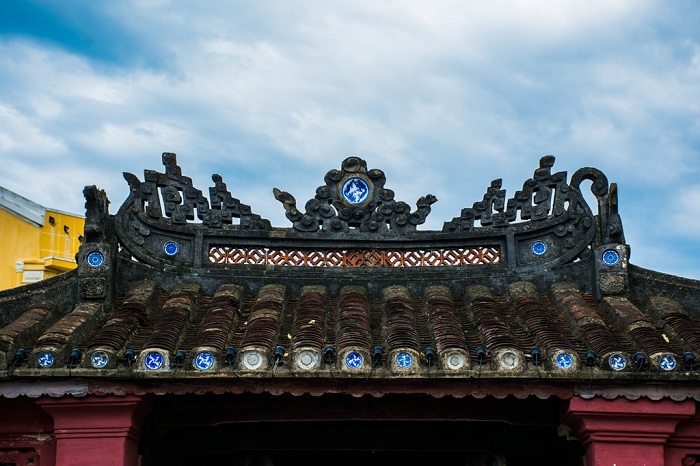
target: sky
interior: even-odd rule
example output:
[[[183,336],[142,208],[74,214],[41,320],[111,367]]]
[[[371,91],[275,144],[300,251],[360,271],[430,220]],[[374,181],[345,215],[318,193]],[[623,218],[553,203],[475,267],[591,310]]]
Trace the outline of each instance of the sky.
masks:
[[[176,152],[183,172],[206,194],[214,172],[222,175],[232,194],[276,226],[291,226],[271,192],[274,187],[294,194],[300,206],[313,197],[326,172],[354,154],[384,172],[396,198],[413,206],[419,197],[431,193],[439,199],[422,229],[437,229],[481,198],[493,179],[502,178],[509,198],[531,176],[543,154],[556,156],[554,170],[572,174],[581,167],[597,167],[618,185],[620,211],[633,265],[700,280],[700,3],[690,0],[452,1],[207,1],[5,0],[0,3],[0,185],[47,207],[83,214],[82,187],[93,184],[107,191],[114,214],[129,193],[121,172],[131,172],[143,180],[143,169],[162,169],[161,152]]]

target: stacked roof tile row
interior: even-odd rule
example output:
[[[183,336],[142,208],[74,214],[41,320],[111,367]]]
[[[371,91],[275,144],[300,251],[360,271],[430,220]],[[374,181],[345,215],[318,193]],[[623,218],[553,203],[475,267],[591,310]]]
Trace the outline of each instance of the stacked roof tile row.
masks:
[[[6,360],[15,374],[36,370],[47,376],[66,372],[98,377],[121,376],[130,372],[186,376],[221,375],[293,377],[310,376],[368,377],[416,376],[421,377],[543,377],[553,378],[682,377],[691,369],[688,353],[700,353],[700,326],[675,300],[655,297],[638,306],[624,297],[607,297],[597,306],[591,295],[582,293],[573,283],[556,283],[545,293],[540,293],[531,282],[512,282],[501,297],[484,285],[470,285],[462,295],[454,295],[448,286],[430,286],[418,297],[401,285],[385,287],[374,297],[363,287],[349,285],[333,296],[324,285],[304,286],[296,294],[282,284],[269,284],[250,294],[239,284],[222,284],[212,296],[204,295],[197,283],[180,284],[165,296],[154,281],[134,282],[126,295],[119,298],[114,310],[106,314],[98,304],[82,303],[63,316],[52,310],[51,303],[41,302],[29,307],[19,318],[0,329],[0,347],[6,355],[25,355]]]

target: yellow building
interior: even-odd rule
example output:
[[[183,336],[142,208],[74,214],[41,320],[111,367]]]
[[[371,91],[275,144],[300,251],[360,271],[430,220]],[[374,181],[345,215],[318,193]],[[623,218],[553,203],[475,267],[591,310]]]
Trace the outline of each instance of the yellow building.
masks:
[[[76,268],[75,257],[81,242],[84,228],[84,217],[47,208],[25,198],[0,186],[0,290],[11,288],[45,279]]]

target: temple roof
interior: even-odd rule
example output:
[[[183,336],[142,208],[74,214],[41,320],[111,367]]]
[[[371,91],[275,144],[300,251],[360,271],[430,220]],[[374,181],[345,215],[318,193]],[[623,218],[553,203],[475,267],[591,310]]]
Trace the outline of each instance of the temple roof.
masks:
[[[492,181],[482,199],[469,205],[437,231],[420,230],[436,198],[429,193],[417,200],[415,209],[396,199],[382,171],[353,156],[329,172],[302,211],[291,193],[273,189],[292,226],[275,227],[230,193],[221,176],[215,174],[208,198],[183,174],[174,154],[163,154],[164,171],[145,170],[143,180],[125,173],[131,192],[116,214],[109,214],[107,194],[93,186],[85,188],[86,209],[85,241],[78,255],[78,269],[51,280],[0,293],[0,393],[15,394],[19,383],[65,383],[67,376],[105,392],[218,391],[224,381],[228,390],[315,393],[343,389],[359,394],[420,391],[440,394],[467,394],[564,396],[568,393],[674,393],[675,397],[692,396],[695,360],[700,351],[700,283],[631,266],[617,205],[617,187],[595,168],[581,168],[569,179],[564,171],[552,173],[554,157],[544,156],[535,172],[511,198],[501,187],[501,180]],[[587,179],[598,204],[590,207],[579,189]],[[167,385],[174,380],[186,385]]]

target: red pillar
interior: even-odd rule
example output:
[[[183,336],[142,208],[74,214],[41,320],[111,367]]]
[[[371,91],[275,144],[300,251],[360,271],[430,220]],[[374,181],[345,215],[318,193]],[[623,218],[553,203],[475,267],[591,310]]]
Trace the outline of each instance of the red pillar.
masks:
[[[598,397],[590,399],[575,397],[570,400],[568,409],[562,421],[574,429],[574,434],[586,450],[586,466],[625,466],[629,465],[642,466],[658,466],[666,464],[665,459],[665,446],[680,421],[687,419],[695,414],[695,402],[691,400],[678,402],[667,399],[656,401],[645,399],[630,400],[623,398],[608,400]]]
[[[54,433],[56,441],[56,466],[138,466],[138,442],[142,429],[142,423],[148,411],[148,404],[139,396],[89,396],[82,398],[66,397],[60,398],[44,398],[36,402],[53,417],[54,425]]]
[[[53,424],[50,416],[35,404],[35,400],[22,396],[14,398],[6,398],[0,397],[0,464],[15,464],[19,466],[50,466],[54,464],[55,443],[53,436]]]
[[[666,464],[690,466],[700,464],[700,412],[690,419],[679,423],[673,436],[668,442],[666,450]]]

